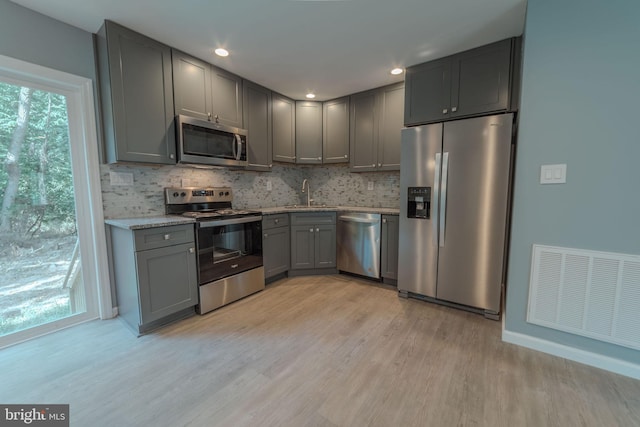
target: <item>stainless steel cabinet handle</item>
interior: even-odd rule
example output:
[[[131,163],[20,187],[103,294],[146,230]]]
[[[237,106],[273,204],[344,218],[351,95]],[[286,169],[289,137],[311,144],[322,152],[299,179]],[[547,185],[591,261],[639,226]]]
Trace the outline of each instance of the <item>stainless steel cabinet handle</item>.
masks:
[[[308,230],[312,233],[314,231],[313,228],[311,228]]]
[[[345,154],[344,157],[345,158],[347,158],[349,156]]]
[[[234,269],[238,267],[238,264],[234,264],[230,266]]]
[[[269,165],[270,168],[274,166],[273,165],[272,163],[270,164]]]
[[[319,228],[315,228],[317,229],[314,231],[319,232],[320,231]]]
[[[383,224],[384,223],[387,223],[387,219],[385,218],[386,219],[382,219]]]
[[[211,121],[212,115],[212,113],[210,112],[207,113],[208,121]]]
[[[169,157],[169,158],[174,159],[175,155],[174,157],[174,154],[170,154]]]
[[[268,236],[267,232],[266,234],[265,232],[264,237],[267,238]]]
[[[193,247],[191,248],[189,248],[189,253],[194,253],[195,251]]]
[[[274,222],[276,224],[280,223],[279,222],[279,219],[275,219]]]
[[[374,167],[377,166],[375,164],[375,163],[370,166]]]
[[[318,157],[317,160],[322,160],[322,157]]]
[[[378,163],[378,167],[381,167],[382,165],[382,163]]]
[[[456,112],[457,111],[457,107],[452,107],[451,110],[452,112]]]
[[[447,114],[448,113],[448,109],[444,108],[446,109],[443,109],[443,114]]]
[[[164,240],[169,240],[170,238],[170,234],[165,234],[164,236]]]

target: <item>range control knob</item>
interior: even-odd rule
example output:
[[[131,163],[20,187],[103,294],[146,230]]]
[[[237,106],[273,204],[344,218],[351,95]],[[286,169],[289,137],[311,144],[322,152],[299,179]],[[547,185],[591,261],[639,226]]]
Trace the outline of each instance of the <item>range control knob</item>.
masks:
[[[219,191],[219,196],[223,196],[224,194],[225,193],[221,191],[220,193]]]
[[[225,193],[225,196],[228,196],[229,194],[229,193],[227,190]]]
[[[185,191],[184,193],[183,191],[180,195],[181,197],[185,197],[186,195]]]
[[[173,195],[173,197],[178,197],[179,195],[179,193],[178,192],[174,192]]]

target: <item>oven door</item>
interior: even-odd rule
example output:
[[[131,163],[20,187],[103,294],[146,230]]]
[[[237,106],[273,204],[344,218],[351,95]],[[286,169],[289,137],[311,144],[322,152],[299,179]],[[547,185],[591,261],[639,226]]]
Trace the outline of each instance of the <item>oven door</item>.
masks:
[[[198,273],[199,284],[202,285],[249,270],[263,266],[261,228],[262,217],[258,214],[230,219],[214,220],[206,220],[198,222],[197,233]]]

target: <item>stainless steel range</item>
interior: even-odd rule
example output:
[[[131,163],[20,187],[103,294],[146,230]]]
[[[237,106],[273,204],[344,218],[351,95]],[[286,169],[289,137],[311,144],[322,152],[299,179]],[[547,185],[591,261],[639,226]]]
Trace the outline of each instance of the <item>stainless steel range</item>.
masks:
[[[196,309],[199,314],[203,314],[256,292],[264,289],[265,285],[262,252],[261,213],[256,211],[232,209],[233,191],[227,187],[219,187],[199,188],[190,187],[186,188],[165,188],[165,205],[167,214],[179,215],[196,218],[196,240],[199,290],[199,303]]]

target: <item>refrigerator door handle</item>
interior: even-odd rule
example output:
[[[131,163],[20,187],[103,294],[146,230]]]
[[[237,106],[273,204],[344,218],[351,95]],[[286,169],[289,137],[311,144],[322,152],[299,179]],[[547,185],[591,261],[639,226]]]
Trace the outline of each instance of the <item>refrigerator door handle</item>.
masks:
[[[438,211],[440,195],[440,181],[441,159],[441,153],[435,153],[435,160],[433,192],[433,213],[432,218],[433,232],[433,236],[434,244],[438,246]]]
[[[439,223],[440,227],[439,234],[439,246],[444,248],[445,244],[446,214],[447,192],[448,170],[448,152],[444,152],[442,156],[442,181],[440,190],[442,194],[440,203],[439,208]]]

